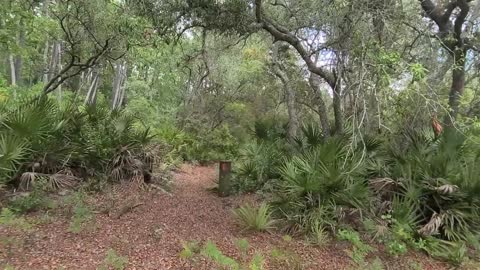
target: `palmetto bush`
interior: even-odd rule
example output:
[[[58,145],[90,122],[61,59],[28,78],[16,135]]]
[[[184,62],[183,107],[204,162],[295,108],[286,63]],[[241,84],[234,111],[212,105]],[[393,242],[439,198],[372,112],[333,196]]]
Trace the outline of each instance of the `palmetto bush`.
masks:
[[[294,139],[296,143],[298,148],[308,148],[315,147],[319,145],[324,143],[325,139],[325,138],[321,129],[319,126],[313,123],[308,123],[303,125],[301,129],[301,135]]]
[[[134,118],[121,111],[110,112],[106,106],[99,105],[95,107],[80,107],[72,103],[60,107],[55,100],[42,96],[13,102],[0,107],[0,183],[14,183],[20,179],[24,182],[37,177],[47,177],[55,182],[50,186],[63,186],[58,181],[70,181],[78,177],[63,177],[76,175],[82,178],[87,178],[95,173],[111,176],[115,168],[122,166],[122,176],[130,177],[132,172],[139,170],[143,173],[146,164],[143,148],[151,139],[147,129],[136,127]]]
[[[46,98],[38,98],[33,100],[27,99],[21,102],[21,106],[2,108],[2,116],[0,126],[0,136],[1,140],[0,153],[1,165],[0,173],[1,181],[5,183],[19,172],[18,170],[39,167],[43,164],[49,163],[52,155],[59,160],[63,157],[64,152],[59,142],[55,138],[60,137],[61,133],[60,131],[65,123],[58,116],[57,108],[54,103]],[[54,142],[49,146],[44,143],[50,141]],[[27,160],[31,164],[25,164]]]
[[[269,180],[278,178],[278,170],[282,161],[282,150],[279,142],[274,142],[265,141],[261,142],[257,142],[246,145],[240,149],[237,161],[236,176],[237,174],[239,189],[243,191],[253,191],[261,189]]]
[[[276,205],[286,220],[296,229],[309,231],[319,225],[334,228],[342,213],[363,209],[368,205],[369,193],[367,182],[364,176],[365,172],[365,162],[354,152],[349,151],[349,142],[342,138],[330,138],[319,144],[306,150],[286,161],[280,170],[280,180],[276,189],[277,200]]]
[[[480,232],[480,159],[478,155],[479,147],[470,141],[466,141],[464,136],[457,132],[449,130],[437,139],[424,132],[408,133],[402,143],[391,145],[391,162],[389,166],[391,173],[390,178],[383,180],[383,189],[378,192],[388,193],[392,195],[383,198],[390,198],[394,218],[407,222],[423,236],[435,236],[452,241],[466,241],[472,234],[477,236]],[[386,191],[386,185],[391,187]]]
[[[105,172],[109,173],[113,180],[117,180],[128,179],[137,174],[142,174],[144,169],[150,169],[150,162],[145,154],[144,147],[151,141],[152,137],[149,133],[149,129],[140,129],[135,126],[135,117],[122,111],[115,111],[111,112],[107,107],[97,106],[95,107],[87,107],[79,114],[72,126],[82,128],[76,128],[72,131],[72,145],[74,145],[73,154],[76,158],[78,165],[86,169],[96,168],[100,173]]]

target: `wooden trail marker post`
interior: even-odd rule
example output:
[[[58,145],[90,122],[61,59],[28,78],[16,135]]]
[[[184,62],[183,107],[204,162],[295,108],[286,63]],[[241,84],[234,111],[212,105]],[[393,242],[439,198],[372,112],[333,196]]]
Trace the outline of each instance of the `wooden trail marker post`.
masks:
[[[219,161],[219,185],[218,189],[220,197],[221,196],[226,196],[230,195],[231,183],[231,161]]]

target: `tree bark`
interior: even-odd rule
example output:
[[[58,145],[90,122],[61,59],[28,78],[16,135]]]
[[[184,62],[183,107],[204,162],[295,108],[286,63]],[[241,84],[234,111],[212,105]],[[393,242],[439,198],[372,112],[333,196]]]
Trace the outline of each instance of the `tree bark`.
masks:
[[[310,73],[309,82],[310,85],[314,93],[315,97],[316,104],[318,108],[318,112],[321,126],[325,137],[329,137],[330,135],[330,124],[329,124],[327,108],[322,96],[319,79],[314,73]]]
[[[10,78],[10,82],[11,86],[15,87],[17,84],[15,68],[15,62],[14,57],[11,53],[9,56]]]
[[[47,84],[49,80],[49,72],[50,74],[49,67],[49,63],[48,59],[49,51],[49,42],[48,39],[45,43],[44,51],[43,56],[43,65],[44,65],[43,69],[43,73],[42,75],[44,84]]]
[[[99,72],[95,70],[96,71],[92,71],[87,75],[87,81],[91,81],[90,82],[90,83],[86,97],[84,103],[87,105],[95,105],[96,103],[98,84],[99,86],[100,77]],[[89,77],[91,79],[89,80],[88,79]]]
[[[17,85],[22,85],[22,68],[23,64],[22,57],[18,55],[15,58],[15,76]]]
[[[287,106],[289,118],[288,129],[288,138],[290,142],[293,142],[296,137],[297,137],[297,133],[299,125],[296,106],[296,100],[295,102],[296,97],[294,89],[292,88],[290,83],[286,83],[288,84],[284,84],[284,87],[286,95]]]
[[[48,63],[49,65],[48,57],[49,47],[49,43],[48,38],[45,42],[44,50],[43,55],[43,66],[44,64],[42,77],[43,79],[43,83],[46,84],[48,83],[49,79],[49,68]],[[48,17],[48,9],[50,2],[50,0],[45,0],[44,3],[43,11],[43,15],[46,17]]]
[[[335,121],[335,133],[338,134],[342,134],[343,132],[343,120],[342,99],[342,94],[341,87],[340,83],[335,83],[335,85],[331,86],[333,91],[333,105]]]
[[[63,69],[62,60],[62,43],[60,42],[58,42],[57,47],[58,55],[58,59],[57,66],[58,70],[62,70]],[[62,81],[61,83],[59,78],[59,84],[57,89],[58,99],[61,103],[62,99]]]
[[[23,63],[22,56],[20,55],[16,55],[15,60],[15,73],[16,81],[18,85],[22,85],[22,71]],[[20,31],[19,32],[17,42],[17,46],[20,48],[24,47],[25,43],[25,34],[24,23],[21,21],[19,24]]]
[[[124,100],[125,94],[125,86],[127,70],[127,66],[125,60],[120,63],[115,65],[115,75],[113,80],[112,89],[112,110],[120,109],[122,105]]]
[[[459,110],[460,99],[463,94],[465,86],[465,55],[466,51],[460,49],[456,49],[454,53],[454,66],[452,72],[452,81],[450,90],[449,95],[449,101],[450,113],[446,115],[445,123],[448,127],[453,125]]]
[[[285,68],[282,64],[279,58],[278,43],[274,45],[273,52],[273,61],[272,68],[275,75],[279,78],[282,83],[284,90],[289,118],[288,126],[287,135],[289,142],[293,143],[295,138],[297,137],[297,133],[299,125],[298,114],[297,116],[296,99],[295,91],[293,88],[288,77],[287,73],[285,72]]]

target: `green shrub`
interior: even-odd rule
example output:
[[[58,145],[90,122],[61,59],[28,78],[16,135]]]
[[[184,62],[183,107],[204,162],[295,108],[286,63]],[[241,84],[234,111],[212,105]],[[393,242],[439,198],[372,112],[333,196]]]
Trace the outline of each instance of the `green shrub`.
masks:
[[[242,254],[242,256],[247,256],[248,254],[249,247],[249,243],[247,239],[238,239],[236,240],[235,241],[235,245],[237,248]]]
[[[342,229],[338,231],[337,235],[338,239],[350,242],[352,244],[353,248],[349,255],[354,262],[361,266],[366,264],[365,257],[371,252],[375,249],[362,241],[358,232],[351,230]]]
[[[128,258],[123,256],[118,255],[116,251],[110,248],[107,252],[106,256],[103,263],[98,269],[101,270],[113,269],[116,270],[121,270],[125,269],[127,264],[128,264]]]
[[[399,241],[395,240],[388,243],[387,248],[388,253],[394,256],[403,255],[408,251],[407,246],[407,245]]]
[[[17,197],[9,203],[9,207],[17,212],[22,213],[32,212],[46,208],[50,208],[54,207],[54,202],[48,198],[44,187],[46,183],[40,183],[35,184],[31,192],[25,193],[22,195]]]
[[[75,206],[73,216],[69,226],[68,230],[73,233],[77,233],[81,232],[84,226],[84,225],[93,220],[94,216],[92,211],[86,206],[82,204],[82,205]]]
[[[76,192],[76,193],[72,195],[70,201],[66,203],[72,208],[72,215],[68,230],[73,233],[80,233],[85,227],[89,223],[94,221],[95,216],[93,212],[87,204],[86,205],[84,194],[80,192]]]
[[[309,231],[311,227],[317,226],[317,222],[326,227],[335,227],[338,221],[337,214],[339,208],[356,209],[365,209],[369,202],[369,191],[366,182],[363,177],[365,165],[354,153],[350,153],[343,139],[331,138],[324,143],[303,152],[286,161],[280,170],[280,180],[275,190],[276,200],[275,205],[280,211],[285,219],[293,226],[299,227],[305,231]]]
[[[304,149],[313,148],[322,144],[325,142],[325,137],[320,127],[315,124],[311,123],[307,124],[304,124],[302,127],[301,131],[302,131],[300,136],[296,138],[295,139],[297,145],[300,149]]]
[[[223,267],[228,267],[231,269],[239,269],[239,263],[233,259],[229,257],[224,255],[213,242],[209,241],[208,240],[201,252],[202,255],[210,259],[216,263]]]
[[[235,169],[235,173],[237,181],[234,183],[239,191],[256,191],[262,188],[266,182],[272,179],[278,178],[278,169],[281,164],[282,156],[282,150],[280,144],[268,142],[264,142],[247,144],[240,149],[238,158],[234,164],[238,164]]]
[[[468,250],[467,246],[465,242],[454,242],[443,240],[437,239],[432,237],[428,237],[424,249],[429,254],[434,257],[443,259],[455,265],[459,266],[466,260],[468,256],[467,252]]]
[[[275,221],[272,218],[272,214],[269,204],[263,203],[256,207],[250,204],[246,204],[237,209],[233,210],[233,213],[238,223],[242,226],[244,230],[267,231],[273,229]]]
[[[110,111],[107,104],[100,104],[85,107],[70,103],[60,105],[52,98],[44,96],[36,96],[19,100],[9,101],[0,108],[1,117],[0,122],[0,184],[18,184],[20,177],[41,175],[49,179],[50,186],[57,188],[70,186],[80,179],[93,174],[100,175],[112,175],[113,180],[128,179],[134,175],[143,174],[150,165],[144,148],[152,139],[148,128],[143,128],[138,125],[135,117],[123,111]]]
[[[172,126],[167,126],[160,129],[155,130],[158,137],[161,141],[165,142],[168,149],[164,155],[165,162],[170,165],[174,166],[178,166],[182,163],[184,159],[188,160],[187,154],[189,150],[189,146],[192,142],[190,137],[184,132]]]
[[[274,142],[280,140],[284,140],[286,137],[286,128],[287,126],[286,121],[278,119],[271,117],[266,117],[258,119],[254,122],[253,130],[253,134],[256,139],[258,143],[265,142]]]
[[[270,261],[271,267],[274,269],[282,269],[301,270],[305,269],[304,262],[303,262],[301,257],[297,254],[287,250],[283,250],[278,248],[275,248],[271,250],[270,255],[271,260]]]
[[[377,270],[381,270],[385,269],[384,265],[381,259],[377,257],[370,263],[367,263],[367,265],[365,269]]]
[[[405,142],[401,145],[392,144],[390,154],[393,159],[390,163],[391,178],[385,179],[381,183],[384,188],[380,192],[384,198],[389,198],[392,205],[392,217],[399,223],[416,229],[422,236],[438,235],[443,239],[451,241],[466,241],[469,234],[480,234],[480,215],[479,211],[480,201],[480,183],[477,178],[480,173],[480,167],[476,165],[480,160],[475,150],[476,145],[468,146],[463,136],[453,131],[448,131],[438,138],[433,138],[424,133],[407,133]]]
[[[186,132],[189,136],[187,142],[187,147],[185,147],[184,159],[190,161],[202,161],[208,162],[220,160],[231,160],[237,155],[239,146],[238,141],[230,132],[228,125],[223,125],[223,126],[210,130],[210,128],[202,127],[198,127],[190,132]]]
[[[194,241],[195,242],[188,242],[182,241],[182,246],[183,248],[179,255],[181,258],[185,259],[189,259],[193,257],[194,255],[199,253],[201,249],[199,243]]]
[[[248,253],[249,245],[248,241],[244,239],[239,239],[241,240],[237,240],[235,244],[242,254],[241,260],[237,260],[228,256],[224,255],[222,251],[217,247],[215,243],[209,240],[205,244],[202,248],[199,247],[198,242],[182,242],[183,249],[181,253],[180,252],[180,257],[193,260],[195,255],[200,255],[214,262],[223,269],[227,269],[238,270],[243,269],[258,270],[262,270],[264,265],[265,261],[264,257],[260,254],[256,252],[250,259]]]
[[[320,222],[316,222],[310,227],[310,231],[307,236],[307,238],[308,242],[315,245],[320,246],[326,245],[329,241],[329,236],[327,230],[322,226]]]
[[[2,208],[2,210],[0,214],[0,225],[7,226],[15,229],[19,229],[25,231],[29,231],[32,227],[32,225],[28,223],[25,219],[16,215],[15,212],[8,208]]]

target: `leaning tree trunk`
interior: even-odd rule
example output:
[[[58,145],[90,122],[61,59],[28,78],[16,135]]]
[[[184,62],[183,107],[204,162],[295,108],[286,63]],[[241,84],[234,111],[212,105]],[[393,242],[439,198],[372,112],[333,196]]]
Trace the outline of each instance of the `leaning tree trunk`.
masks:
[[[86,82],[87,80],[88,89],[84,103],[86,105],[95,105],[96,103],[97,95],[97,91],[100,81],[100,72],[97,71],[99,70],[95,70],[91,69],[86,77],[87,77]]]

